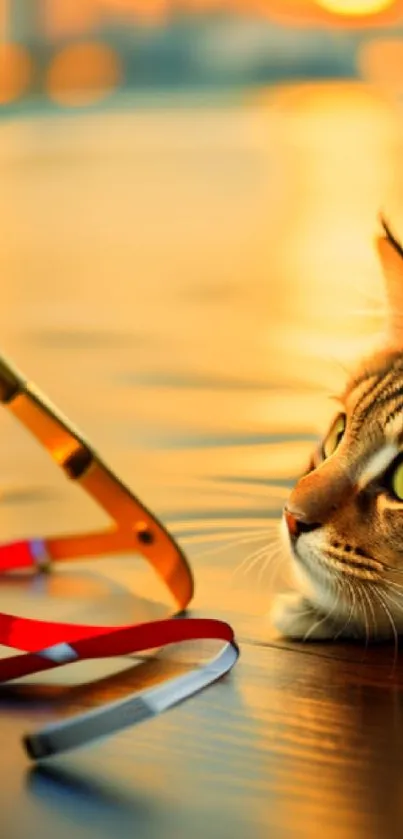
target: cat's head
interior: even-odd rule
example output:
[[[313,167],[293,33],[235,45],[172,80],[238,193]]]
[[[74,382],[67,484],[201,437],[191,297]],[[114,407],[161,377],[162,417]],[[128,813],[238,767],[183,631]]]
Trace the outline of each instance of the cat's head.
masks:
[[[312,603],[323,612],[331,611],[339,623],[349,621],[366,633],[379,637],[392,634],[392,621],[403,633],[403,249],[383,221],[383,233],[376,242],[384,276],[389,310],[388,335],[386,347],[361,363],[342,394],[331,425],[313,456],[306,474],[297,482],[284,509],[283,523],[290,546],[299,583]]]

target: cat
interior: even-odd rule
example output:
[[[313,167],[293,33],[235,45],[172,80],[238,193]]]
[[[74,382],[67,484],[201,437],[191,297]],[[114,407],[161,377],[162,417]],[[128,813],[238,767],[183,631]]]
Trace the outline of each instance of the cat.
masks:
[[[296,483],[284,508],[281,524],[297,585],[297,592],[277,595],[271,613],[272,622],[282,636],[296,640],[324,640],[342,638],[377,640],[394,638],[403,633],[403,249],[385,220],[381,218],[382,232],[375,241],[384,279],[388,306],[387,338],[384,346],[362,361],[354,372],[339,400],[339,408],[321,444],[313,454],[307,471]]]

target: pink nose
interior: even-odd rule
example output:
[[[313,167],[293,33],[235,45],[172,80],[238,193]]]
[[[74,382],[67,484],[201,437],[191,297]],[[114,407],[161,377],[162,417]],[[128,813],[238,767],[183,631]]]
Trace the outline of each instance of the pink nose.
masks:
[[[298,520],[292,513],[285,509],[284,512],[284,516],[288,530],[291,536],[298,537],[299,529],[299,525]]]
[[[313,522],[307,521],[303,514],[298,511],[291,512],[287,507],[284,510],[284,516],[289,533],[292,539],[296,540],[302,533],[307,533],[321,527],[321,522]]]

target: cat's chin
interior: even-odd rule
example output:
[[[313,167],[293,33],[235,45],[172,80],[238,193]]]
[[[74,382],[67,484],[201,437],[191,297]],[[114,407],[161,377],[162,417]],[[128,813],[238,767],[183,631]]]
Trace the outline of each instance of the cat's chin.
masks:
[[[281,637],[296,641],[323,641],[349,639],[375,643],[391,639],[396,640],[397,636],[403,634],[403,600],[393,608],[383,596],[383,604],[378,592],[376,598],[367,590],[365,595],[354,592],[354,581],[350,581],[347,590],[350,596],[343,598],[337,590],[337,585],[330,572],[324,571],[322,565],[319,573],[314,558],[308,558],[290,549],[292,574],[295,591],[277,595],[274,599],[270,614],[270,621]]]
[[[310,603],[313,607],[322,612],[326,613],[331,611],[335,619],[343,618],[344,612],[341,601],[337,601],[335,586],[331,573],[324,570],[323,566],[319,566],[317,560],[304,552],[298,552],[290,546],[291,560],[291,570],[293,581],[293,586],[300,596]],[[340,608],[340,614],[337,613],[337,608]]]
[[[313,546],[302,539],[298,544],[298,550],[290,541],[285,527],[283,527],[283,541],[290,565],[292,592],[276,595],[270,613],[270,621],[283,638],[301,641],[348,639],[376,642],[395,638],[403,633],[403,591],[398,603],[394,591],[394,605],[387,600],[387,589],[369,589],[365,584],[346,577],[344,591],[334,573],[320,552],[320,544]]]
[[[276,595],[274,599],[270,613],[270,620],[272,625],[283,638],[298,641],[329,640],[334,639],[339,630],[337,615],[325,617],[332,612],[335,601],[335,594],[331,595],[330,586],[328,592],[325,584],[321,584],[313,570],[314,566],[304,557],[295,551],[286,538],[287,551],[290,561],[291,581],[294,591]]]
[[[318,599],[318,584],[313,575],[305,559],[291,549],[291,566],[294,585],[297,590],[302,596],[306,597],[309,601],[314,602]]]

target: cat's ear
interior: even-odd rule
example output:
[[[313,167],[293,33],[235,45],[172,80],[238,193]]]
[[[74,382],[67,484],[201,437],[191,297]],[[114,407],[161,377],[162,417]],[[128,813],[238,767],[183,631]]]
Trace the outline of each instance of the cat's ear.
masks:
[[[385,234],[376,238],[376,245],[383,272],[386,289],[388,308],[388,341],[394,346],[403,347],[403,250],[402,246],[392,233],[385,220],[382,216],[380,220]]]

